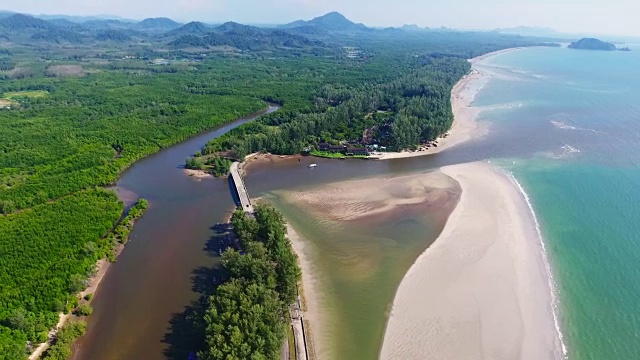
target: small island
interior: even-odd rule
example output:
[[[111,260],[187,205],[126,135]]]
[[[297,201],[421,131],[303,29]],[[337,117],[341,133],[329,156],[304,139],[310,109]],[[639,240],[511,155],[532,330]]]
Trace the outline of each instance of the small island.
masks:
[[[576,42],[571,43],[568,47],[572,49],[589,50],[614,51],[618,49],[614,44],[606,42],[593,38],[584,38]]]

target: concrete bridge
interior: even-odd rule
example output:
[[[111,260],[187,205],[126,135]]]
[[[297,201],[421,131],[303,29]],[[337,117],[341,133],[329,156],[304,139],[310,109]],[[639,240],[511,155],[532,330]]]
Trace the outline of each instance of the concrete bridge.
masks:
[[[242,207],[245,212],[252,213],[254,212],[253,205],[252,205],[246,188],[241,176],[239,172],[239,162],[233,162],[230,168],[230,172],[234,185]]]

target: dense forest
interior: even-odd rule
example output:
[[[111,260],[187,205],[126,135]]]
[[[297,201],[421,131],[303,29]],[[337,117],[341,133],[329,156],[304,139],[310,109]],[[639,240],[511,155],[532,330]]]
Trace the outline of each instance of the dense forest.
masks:
[[[36,343],[46,341],[49,330],[58,322],[58,312],[69,312],[76,301],[74,294],[85,288],[87,279],[95,270],[97,260],[106,256],[113,246],[111,242],[103,238],[111,229],[120,216],[123,210],[114,193],[103,190],[90,190],[73,194],[50,204],[43,204],[16,214],[0,217],[0,313],[1,325],[0,349],[7,349],[0,354],[12,354],[21,353],[24,357],[26,340]],[[7,359],[18,359],[21,357],[3,357]]]
[[[468,62],[458,58],[442,58],[426,55],[412,58],[380,60],[384,67],[380,74],[371,73],[366,81],[346,83],[337,86],[330,84],[320,87],[315,95],[313,109],[289,109],[263,117],[255,122],[235,129],[225,136],[212,140],[203,149],[203,154],[222,153],[231,149],[230,156],[239,160],[256,151],[266,151],[276,154],[293,154],[302,152],[304,148],[315,147],[321,142],[347,142],[360,145],[379,144],[392,149],[399,150],[427,141],[433,140],[450,128],[453,118],[450,101],[451,88],[471,68]],[[386,76],[393,73],[391,79]]]
[[[124,242],[134,220],[147,205],[141,201],[118,227],[124,209],[114,193],[100,188],[115,182],[121,172],[138,160],[196,134],[266,107],[268,101],[282,106],[281,110],[242,126],[202,148],[207,161],[191,160],[191,166],[208,168],[222,176],[229,164],[224,158],[237,158],[257,150],[290,155],[317,146],[319,142],[364,144],[377,143],[399,150],[432,139],[448,129],[452,120],[449,95],[452,85],[469,70],[468,58],[499,49],[540,44],[542,40],[488,33],[466,33],[422,30],[414,33],[396,29],[377,30],[353,23],[336,13],[306,22],[298,22],[274,29],[264,29],[229,23],[218,26],[176,23],[168,19],[148,19],[137,24],[112,20],[91,20],[79,24],[64,20],[48,21],[22,15],[0,15],[0,37],[7,46],[0,51],[0,269],[0,359],[24,359],[32,344],[44,341],[59,312],[70,312],[99,258],[112,257],[113,242]],[[202,356],[214,359],[226,355],[244,358],[246,354],[270,355],[281,336],[283,306],[293,299],[296,272],[279,215],[262,207],[255,220],[236,215],[234,222],[245,253],[226,252],[223,260],[232,280],[220,287],[212,299],[207,317],[209,349]],[[241,308],[262,327],[247,329],[229,322],[235,296],[267,305],[267,309]],[[237,326],[245,336],[229,339],[219,331],[221,327]],[[221,344],[231,340],[244,344],[236,349]],[[251,338],[257,334],[266,336],[263,343]],[[65,346],[54,352],[65,355]]]
[[[286,334],[286,327],[290,323],[288,308],[297,299],[297,285],[302,275],[296,257],[286,236],[286,228],[282,215],[270,206],[261,204],[255,207],[255,217],[249,216],[241,209],[234,211],[231,222],[235,235],[243,252],[229,249],[222,254],[222,263],[226,272],[227,280],[219,286],[209,300],[208,308],[204,316],[205,324],[206,349],[200,352],[198,358],[206,360],[249,359],[277,359]]]

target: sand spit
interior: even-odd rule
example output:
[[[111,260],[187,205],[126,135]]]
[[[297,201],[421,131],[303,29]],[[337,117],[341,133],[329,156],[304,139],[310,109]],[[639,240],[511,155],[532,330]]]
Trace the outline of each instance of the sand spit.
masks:
[[[200,181],[207,178],[214,178],[214,176],[210,173],[206,171],[202,170],[188,169],[184,168],[183,171],[186,175]]]
[[[446,167],[441,170],[457,181],[463,190],[460,202],[451,215],[442,233],[433,245],[421,255],[404,278],[397,292],[386,332],[380,359],[471,359],[514,360],[563,359],[561,344],[554,325],[552,292],[545,264],[545,257],[531,213],[525,199],[508,177],[489,164],[474,163]]]

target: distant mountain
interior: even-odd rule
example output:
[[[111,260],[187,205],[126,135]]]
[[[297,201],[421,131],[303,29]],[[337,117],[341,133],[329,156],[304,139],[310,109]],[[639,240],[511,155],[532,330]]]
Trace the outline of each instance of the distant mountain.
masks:
[[[121,30],[102,30],[96,34],[96,39],[100,41],[126,42],[131,40],[131,37],[125,32]]]
[[[52,20],[58,20],[62,19],[77,23],[81,23],[89,21],[104,20],[117,20],[130,23],[134,23],[137,21],[122,18],[118,16],[112,15],[106,15],[84,16],[76,16],[59,14],[53,15],[42,14],[40,15],[34,15],[34,17],[49,21]]]
[[[584,38],[576,42],[571,43],[568,47],[572,49],[591,50],[613,51],[618,50],[614,44],[605,42],[594,38]]]
[[[245,32],[249,33],[254,32],[261,32],[263,29],[253,26],[240,24],[235,22],[227,22],[223,24],[212,29],[217,32]]]
[[[423,28],[418,26],[419,25],[411,24],[404,24],[400,29],[411,32],[418,32],[428,30],[427,28]]]
[[[234,47],[241,50],[250,50],[254,51],[280,49],[288,48],[291,49],[299,49],[316,46],[325,46],[322,42],[309,39],[303,36],[283,30],[275,29],[266,29],[229,22],[210,30],[212,31],[203,36],[187,35],[181,37],[169,43],[169,45],[175,48],[200,47],[227,46]]]
[[[74,44],[79,44],[84,42],[84,36],[76,32],[69,30],[54,27],[46,30],[47,31],[39,31],[32,35],[31,39],[44,42],[61,44],[65,43]]]
[[[143,20],[135,25],[135,28],[140,30],[147,31],[151,31],[164,32],[179,28],[182,25],[168,18],[160,17],[162,18],[148,18]]]
[[[133,24],[114,19],[102,19],[98,20],[89,20],[82,23],[83,27],[94,30],[118,30],[127,29],[133,27]]]
[[[289,28],[312,27],[327,31],[363,31],[368,29],[365,25],[354,23],[338,12],[332,12],[308,21],[300,20],[281,26],[284,28]]]
[[[199,36],[203,35],[212,31],[210,27],[205,24],[201,22],[190,22],[176,29],[170,31],[165,34],[168,36],[179,36],[192,35]]]
[[[0,28],[3,28],[9,31],[17,31],[27,29],[40,29],[44,30],[53,28],[54,25],[44,20],[21,14],[14,14],[0,20]]]
[[[79,26],[79,24],[66,19],[60,18],[56,19],[47,20],[47,22],[56,26],[71,28]]]
[[[0,19],[8,17],[16,13],[9,11],[0,11]]]
[[[507,28],[499,28],[494,31],[504,34],[511,34],[524,36],[541,37],[564,37],[565,34],[561,34],[553,29],[544,27],[518,26],[519,27]]]

